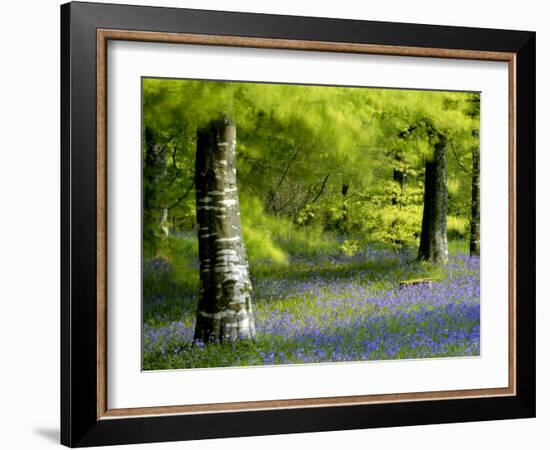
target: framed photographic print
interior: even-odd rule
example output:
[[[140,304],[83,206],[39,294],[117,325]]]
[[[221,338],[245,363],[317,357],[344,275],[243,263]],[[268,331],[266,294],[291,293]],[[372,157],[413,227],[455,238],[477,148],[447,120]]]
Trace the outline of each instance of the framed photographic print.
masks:
[[[535,32],[517,31],[85,3],[61,6],[62,118],[61,441],[70,447],[531,417],[535,415]]]

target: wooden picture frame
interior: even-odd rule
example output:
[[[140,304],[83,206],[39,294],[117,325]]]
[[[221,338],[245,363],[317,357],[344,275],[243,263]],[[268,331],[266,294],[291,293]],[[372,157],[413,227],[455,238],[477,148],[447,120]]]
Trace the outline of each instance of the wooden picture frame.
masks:
[[[76,2],[61,6],[61,206],[61,442],[69,447],[351,429],[361,428],[535,417],[535,33],[531,32],[317,18],[85,3]],[[106,114],[107,44],[109,40],[135,41],[332,52],[500,61],[509,63],[509,192],[503,192],[509,203],[509,358],[509,382],[506,388],[259,401],[121,409],[110,409],[107,404],[107,374],[106,351],[107,333],[106,282],[107,266],[106,185],[107,119]]]

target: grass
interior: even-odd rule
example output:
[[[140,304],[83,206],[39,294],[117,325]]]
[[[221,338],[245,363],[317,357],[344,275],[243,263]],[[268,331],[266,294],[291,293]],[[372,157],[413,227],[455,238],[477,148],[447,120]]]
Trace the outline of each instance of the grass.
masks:
[[[252,342],[214,343],[205,345],[192,342],[198,287],[195,262],[186,269],[189,276],[175,275],[173,266],[161,260],[148,261],[144,268],[144,343],[143,366],[145,370],[278,364],[462,356],[479,355],[479,258],[464,255],[464,244],[451,243],[451,261],[444,267],[415,261],[414,252],[406,251],[396,253],[379,246],[365,248],[353,257],[339,254],[293,255],[287,265],[274,265],[264,261],[251,266],[254,297],[257,339]],[[400,287],[400,281],[430,277],[435,283]]]

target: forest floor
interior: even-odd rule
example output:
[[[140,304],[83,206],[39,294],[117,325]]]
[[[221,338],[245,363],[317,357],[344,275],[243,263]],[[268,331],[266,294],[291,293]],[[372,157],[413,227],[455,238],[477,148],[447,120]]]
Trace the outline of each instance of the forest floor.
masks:
[[[261,263],[251,266],[257,339],[251,342],[199,344],[192,342],[199,283],[176,281],[170,266],[162,260],[147,261],[144,267],[143,332],[143,370],[356,361],[467,356],[480,355],[480,289],[479,258],[468,256],[454,245],[449,262],[444,266],[416,262],[413,251],[393,252],[389,250],[369,248],[352,257],[334,255],[292,256],[288,265],[278,266]],[[428,277],[435,281],[430,284],[415,284],[405,287],[399,285],[401,281]]]

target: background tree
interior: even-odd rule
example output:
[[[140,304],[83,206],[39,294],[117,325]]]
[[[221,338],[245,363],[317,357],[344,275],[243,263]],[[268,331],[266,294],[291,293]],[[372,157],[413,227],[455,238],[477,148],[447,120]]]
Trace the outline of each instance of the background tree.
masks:
[[[478,146],[474,146],[472,149],[472,198],[471,215],[470,238],[470,255],[480,256],[480,151]]]
[[[415,193],[421,185],[423,191],[422,212],[422,225],[418,227],[420,234],[415,237],[420,239],[418,254],[419,258],[443,263],[448,258],[448,235],[447,222],[451,223],[451,237],[455,239],[464,237],[467,232],[466,226],[469,221],[469,208],[470,182],[464,182],[471,177],[471,172],[462,170],[464,160],[468,159],[469,147],[475,140],[471,135],[472,128],[479,119],[469,114],[471,93],[431,92],[383,91],[380,96],[386,101],[379,106],[381,120],[384,124],[384,132],[380,138],[381,145],[392,148],[388,154],[394,167],[393,178],[397,182],[396,178],[406,166],[409,183]],[[448,171],[448,147],[452,147],[455,157]],[[395,196],[402,198],[398,203],[399,208],[403,204],[405,193],[402,189],[402,193],[395,192]],[[392,213],[397,216],[403,215],[399,210]],[[415,205],[418,198],[415,194]]]
[[[480,256],[480,158],[479,135],[479,128],[472,129],[472,136],[475,141],[472,147],[472,188],[470,239],[470,255]],[[479,121],[480,113],[480,95],[471,95],[468,99],[470,107],[467,112],[470,117],[475,121]]]
[[[143,168],[143,181],[144,185],[143,200],[143,216],[144,226],[143,230],[144,244],[149,245],[148,251],[154,254],[157,250],[157,244],[159,240],[167,236],[168,232],[167,217],[167,210],[162,204],[162,188],[166,175],[166,147],[156,139],[151,128],[147,127],[144,131],[144,144],[145,154]]]
[[[419,254],[419,259],[445,263],[448,259],[447,216],[448,195],[447,186],[446,152],[447,140],[443,134],[437,133],[434,145],[433,159],[426,162],[425,174],[424,205],[423,209],[422,228],[420,239]]]

